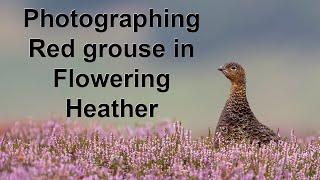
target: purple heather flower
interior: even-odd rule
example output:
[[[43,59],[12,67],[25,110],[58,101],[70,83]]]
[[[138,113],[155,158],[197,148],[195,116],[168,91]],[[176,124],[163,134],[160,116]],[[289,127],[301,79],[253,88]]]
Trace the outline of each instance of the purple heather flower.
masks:
[[[46,122],[38,124],[31,121],[26,123],[17,123],[8,131],[0,135],[0,179],[193,179],[220,179],[224,178],[235,179],[320,179],[320,136],[310,137],[303,139],[296,137],[292,131],[290,139],[259,147],[251,144],[236,144],[214,149],[212,136],[200,138],[192,137],[191,131],[184,128],[179,122],[173,123],[167,122],[156,125],[147,124],[146,126],[132,127],[127,127],[123,129],[109,128],[104,128],[98,124],[93,124],[88,127],[75,123],[50,120]]]

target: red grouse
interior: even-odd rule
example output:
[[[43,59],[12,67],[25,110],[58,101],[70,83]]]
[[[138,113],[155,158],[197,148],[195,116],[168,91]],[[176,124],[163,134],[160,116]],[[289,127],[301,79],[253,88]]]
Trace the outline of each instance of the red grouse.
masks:
[[[216,129],[215,135],[220,137],[216,137],[216,145],[219,145],[219,142],[225,144],[229,144],[233,142],[249,142],[251,143],[255,141],[259,144],[265,144],[271,141],[277,141],[278,137],[271,129],[259,122],[256,118],[254,114],[251,110],[246,96],[246,82],[245,71],[243,67],[239,64],[234,62],[229,62],[217,69],[222,72],[231,82],[231,92],[229,97],[222,112],[218,123]]]

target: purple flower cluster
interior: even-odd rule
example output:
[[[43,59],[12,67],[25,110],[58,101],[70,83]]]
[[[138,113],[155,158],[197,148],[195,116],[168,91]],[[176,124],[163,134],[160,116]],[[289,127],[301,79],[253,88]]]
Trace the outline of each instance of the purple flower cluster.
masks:
[[[180,123],[163,123],[158,125],[129,128],[118,130],[114,128],[105,129],[98,125],[86,127],[77,124],[54,121],[49,121],[44,123],[37,124],[32,122],[26,123],[19,123],[0,135],[0,179],[153,179],[265,179],[320,179],[320,137],[311,137],[304,140],[298,138],[293,135],[289,138],[279,142],[260,147],[245,143],[226,146],[219,149],[214,148],[212,135],[209,131],[208,137],[192,138],[190,131],[183,128]]]

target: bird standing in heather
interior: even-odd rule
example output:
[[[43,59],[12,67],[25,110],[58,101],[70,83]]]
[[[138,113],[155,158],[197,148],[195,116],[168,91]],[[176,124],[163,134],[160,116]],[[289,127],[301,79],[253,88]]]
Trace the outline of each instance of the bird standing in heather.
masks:
[[[249,105],[246,95],[246,83],[245,70],[239,63],[231,62],[217,68],[231,81],[231,90],[230,95],[221,114],[219,121],[217,125],[215,135],[221,136],[214,139],[217,146],[219,143],[228,144],[235,142],[241,142],[245,141],[254,142],[254,141],[260,144],[265,144],[271,141],[277,141],[279,137],[269,128],[257,120]]]

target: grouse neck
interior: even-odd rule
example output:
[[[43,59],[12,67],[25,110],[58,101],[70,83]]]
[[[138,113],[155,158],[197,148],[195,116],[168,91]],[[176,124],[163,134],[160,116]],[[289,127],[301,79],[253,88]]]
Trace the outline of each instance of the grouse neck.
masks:
[[[239,98],[244,99],[242,98],[246,99],[246,84],[244,83],[232,83],[231,87],[230,98],[234,98],[238,99]]]

